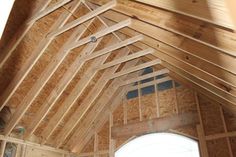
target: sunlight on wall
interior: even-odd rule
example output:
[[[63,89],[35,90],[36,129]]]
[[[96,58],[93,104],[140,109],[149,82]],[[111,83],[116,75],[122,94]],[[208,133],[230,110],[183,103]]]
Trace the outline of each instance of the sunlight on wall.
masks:
[[[13,5],[15,0],[0,0],[0,39],[4,31],[5,26],[7,22],[7,20],[11,11]]]
[[[175,134],[167,133],[157,133],[153,134],[150,134],[139,137],[129,142],[122,147],[115,153],[115,157],[200,157],[199,152],[198,143],[195,141],[186,137]]]

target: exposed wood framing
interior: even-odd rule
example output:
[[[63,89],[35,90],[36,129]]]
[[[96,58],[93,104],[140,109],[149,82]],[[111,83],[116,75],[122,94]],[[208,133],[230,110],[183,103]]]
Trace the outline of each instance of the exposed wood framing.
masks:
[[[63,0],[59,1],[43,10],[42,10],[39,12],[38,12],[33,16],[29,19],[28,18],[27,23],[31,23],[36,21],[52,12],[66,4],[72,1],[73,0]]]
[[[117,138],[124,137],[128,137],[133,136],[140,135],[153,132],[161,132],[166,131],[170,129],[174,129],[183,126],[190,125],[198,123],[198,118],[196,114],[192,113],[185,113],[183,114],[179,114],[168,117],[164,117],[150,120],[140,122],[132,123],[126,125],[120,126],[114,126],[112,129],[112,138],[116,139]]]
[[[23,24],[11,40],[7,45],[3,51],[1,52],[0,57],[0,68],[4,67],[3,66],[11,55],[16,48],[19,44],[30,29],[33,26],[34,22],[29,23]],[[47,6],[52,0],[44,0],[42,4],[37,6],[35,10],[33,12],[31,16],[34,16],[45,9]]]
[[[49,37],[45,35],[45,36],[40,42],[33,52],[31,56],[29,57],[27,61],[16,75],[2,95],[0,101],[1,107],[0,105],[0,110],[6,105],[10,98],[14,93],[26,77],[33,68],[36,63],[42,55],[44,52],[44,51],[52,41],[53,41],[54,37],[49,38]],[[50,29],[49,32],[50,32],[57,29],[58,27],[63,26],[70,17],[71,15],[69,12],[65,11],[64,12],[64,13],[60,15],[60,16],[53,25]],[[70,11],[73,12],[77,9],[80,4],[80,2],[77,3],[73,3],[72,2]]]
[[[48,65],[48,67],[49,68],[45,69],[44,75],[41,76],[34,85],[28,93],[27,95],[22,102],[23,105],[20,105],[20,108],[16,111],[18,112],[14,114],[10,121],[5,130],[5,134],[8,135],[9,135],[12,130],[20,119],[24,114],[29,107],[30,105],[43,88],[46,83],[57,69],[60,65],[69,52],[70,51],[64,51],[67,50],[67,43],[59,52],[56,57],[57,60]],[[91,36],[97,36],[95,37],[99,38],[111,32],[126,26],[130,24],[129,21],[131,20],[126,20],[126,21],[119,23],[113,26],[110,26],[113,28],[107,28]],[[86,37],[88,38],[82,39],[77,43],[82,43],[78,45],[80,46],[90,42],[91,41],[91,37]],[[75,40],[74,39],[73,37],[68,43],[70,45],[71,40]]]
[[[56,102],[62,93],[66,88],[68,85],[78,72],[84,63],[88,60],[90,60],[105,54],[109,53],[114,50],[121,48],[126,45],[131,44],[138,41],[142,39],[142,36],[135,36],[135,37],[125,40],[117,44],[114,44],[96,52],[93,52],[93,48],[94,50],[96,46],[93,46],[92,50],[90,47],[92,46],[88,46],[88,48],[84,48],[84,49],[81,53],[81,57],[79,56],[74,62],[68,70],[67,74],[66,72],[64,79],[63,77],[59,83],[59,86],[52,93],[47,100],[44,106],[42,106],[38,113],[39,113],[31,123],[27,130],[26,129],[27,133],[25,134],[25,138],[29,137],[29,135],[33,133],[33,132],[46,115]],[[55,96],[54,92],[58,94]],[[99,41],[95,44],[98,45]],[[109,45],[110,41],[108,44]]]
[[[0,157],[4,157],[4,154],[6,146],[6,141],[1,141],[0,155]]]

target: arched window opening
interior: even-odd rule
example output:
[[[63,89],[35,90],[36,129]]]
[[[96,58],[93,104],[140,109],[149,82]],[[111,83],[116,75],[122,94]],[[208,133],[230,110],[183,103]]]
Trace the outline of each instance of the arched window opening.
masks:
[[[152,133],[154,134],[149,134],[141,136],[132,140],[123,146],[115,153],[115,157],[200,157],[199,151],[198,142],[184,136],[178,135],[179,134],[165,133]]]

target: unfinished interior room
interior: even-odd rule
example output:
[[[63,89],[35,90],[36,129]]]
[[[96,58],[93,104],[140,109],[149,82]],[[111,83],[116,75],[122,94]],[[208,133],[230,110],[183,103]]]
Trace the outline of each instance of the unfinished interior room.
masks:
[[[0,157],[236,157],[236,0],[0,0]]]

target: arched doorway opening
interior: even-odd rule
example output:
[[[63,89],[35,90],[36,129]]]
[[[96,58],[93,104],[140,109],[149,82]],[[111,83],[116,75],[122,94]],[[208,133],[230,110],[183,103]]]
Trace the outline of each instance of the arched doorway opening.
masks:
[[[115,153],[115,157],[200,157],[198,142],[196,141],[181,135],[169,133],[152,133],[154,134],[149,134],[138,137],[130,141],[124,145]]]

